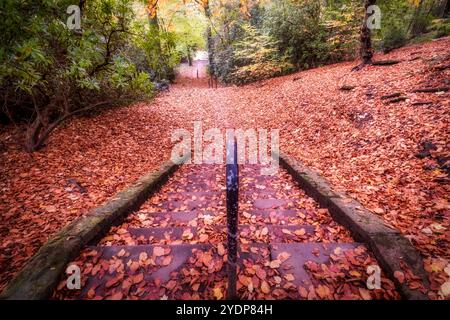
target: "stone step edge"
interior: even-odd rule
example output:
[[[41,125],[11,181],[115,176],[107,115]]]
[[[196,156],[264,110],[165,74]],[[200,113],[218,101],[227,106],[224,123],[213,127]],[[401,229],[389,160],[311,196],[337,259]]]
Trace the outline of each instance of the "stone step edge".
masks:
[[[345,194],[333,191],[331,184],[316,172],[307,167],[299,161],[285,154],[279,153],[280,163],[294,178],[307,194],[319,203],[323,208],[328,208],[334,220],[350,230],[354,239],[365,243],[372,252],[386,273],[396,285],[402,297],[409,300],[428,300],[428,296],[420,291],[411,289],[405,284],[400,283],[394,275],[395,271],[403,271],[400,265],[401,261],[405,262],[419,278],[427,291],[429,287],[428,275],[424,269],[422,257],[409,241],[399,231],[365,208],[358,202]]]

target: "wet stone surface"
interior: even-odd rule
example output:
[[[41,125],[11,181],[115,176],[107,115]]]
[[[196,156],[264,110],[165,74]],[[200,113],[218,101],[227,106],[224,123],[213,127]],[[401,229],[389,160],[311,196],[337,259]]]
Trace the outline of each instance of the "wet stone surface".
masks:
[[[53,299],[226,299],[227,278],[225,166],[185,165],[180,168],[161,189],[137,210],[129,215],[121,225],[111,228],[110,232],[93,247],[85,248],[74,262],[82,268],[82,290],[67,290],[64,279],[53,294]],[[347,230],[333,221],[327,209],[322,209],[296,185],[289,174],[281,169],[274,176],[262,176],[258,166],[246,165],[240,167],[239,220],[239,252],[237,286],[238,295],[242,299],[398,299],[393,283],[382,277],[382,289],[369,291],[366,286],[367,266],[377,263],[363,245],[354,242]]]

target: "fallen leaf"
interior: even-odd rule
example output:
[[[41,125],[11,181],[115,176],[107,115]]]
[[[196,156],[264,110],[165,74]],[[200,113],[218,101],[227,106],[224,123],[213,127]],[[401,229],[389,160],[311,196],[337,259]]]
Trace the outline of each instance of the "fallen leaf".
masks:
[[[318,285],[315,290],[317,294],[321,299],[325,299],[329,298],[330,294],[331,294],[330,290],[327,286],[323,285]]]
[[[358,288],[359,293],[361,297],[365,300],[372,300],[371,294],[370,294],[369,290],[362,288]]]
[[[261,284],[261,291],[265,294],[271,293],[270,292],[270,288],[269,284],[265,281],[262,281]]]
[[[158,247],[158,246],[153,248],[153,254],[157,257],[165,255],[165,251],[163,247]]]
[[[286,274],[284,277],[287,281],[291,282],[295,280],[295,278],[293,274]]]
[[[279,260],[271,260],[269,264],[270,268],[275,269],[280,267],[281,263],[281,261]]]
[[[139,269],[140,265],[138,262],[134,261],[134,263],[133,261],[129,267],[130,271],[133,272],[134,272]]]
[[[217,248],[218,252],[219,255],[221,256],[225,255],[226,251],[223,244],[221,243],[219,243]]]
[[[405,280],[405,276],[403,272],[401,271],[396,270],[394,273],[394,277],[399,281],[399,283],[403,284]]]
[[[213,294],[214,296],[217,300],[221,300],[223,297],[222,289],[217,287],[213,289]]]
[[[170,264],[172,261],[172,256],[168,256],[170,255],[166,256],[165,256],[162,261],[161,264],[162,266],[166,266]]]
[[[143,281],[144,277],[144,275],[145,274],[141,273],[140,274],[132,276],[131,277],[133,284],[137,284]]]

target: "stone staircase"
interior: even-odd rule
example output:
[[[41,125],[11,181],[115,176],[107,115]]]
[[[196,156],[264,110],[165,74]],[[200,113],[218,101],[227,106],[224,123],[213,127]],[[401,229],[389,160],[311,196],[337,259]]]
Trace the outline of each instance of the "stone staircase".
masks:
[[[93,299],[107,298],[118,299],[202,299],[225,298],[227,277],[226,268],[226,228],[225,167],[204,165],[200,166],[183,166],[158,193],[151,198],[119,226],[113,228],[97,245],[85,249],[76,262],[83,265],[83,289],[75,294],[62,291],[56,293],[55,297]],[[289,174],[281,170],[276,176],[261,176],[259,166],[248,165],[240,167],[239,233],[240,248],[238,274],[238,293],[242,299],[265,298],[299,299],[306,298],[298,288],[313,288],[320,283],[304,266],[308,263],[325,264],[335,255],[348,250],[364,250],[363,245],[353,242],[347,231],[333,221],[326,210],[322,209],[295,184]]]

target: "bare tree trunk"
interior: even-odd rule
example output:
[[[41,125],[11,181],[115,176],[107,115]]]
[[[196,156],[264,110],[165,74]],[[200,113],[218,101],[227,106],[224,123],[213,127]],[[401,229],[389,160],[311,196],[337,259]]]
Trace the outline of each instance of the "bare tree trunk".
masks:
[[[368,12],[368,8],[376,3],[376,0],[365,0],[364,6],[365,12],[363,24],[361,27],[360,36],[360,55],[363,65],[370,64],[372,60],[374,52],[372,47],[371,32],[369,28],[367,23],[369,16]]]
[[[207,41],[208,56],[210,72],[211,76],[214,76],[215,72],[214,63],[214,50],[212,36],[212,29],[210,24],[211,14],[210,8],[209,5],[209,1],[204,4],[205,15],[208,20],[208,26],[206,31]]]
[[[111,101],[101,101],[84,108],[79,109],[72,112],[68,112],[60,116],[51,122],[43,121],[42,115],[38,114],[34,121],[29,125],[26,133],[25,142],[25,148],[27,152],[34,152],[42,148],[50,135],[60,124],[71,117],[76,115],[90,110],[103,105],[111,104]]]
[[[39,143],[39,137],[43,127],[43,125],[39,117],[38,117],[28,126],[25,139],[25,148],[27,152],[33,152],[39,149],[38,145],[42,145],[42,143]]]
[[[446,0],[439,0],[441,1],[436,1],[436,2],[433,7],[433,15],[439,18],[443,18],[444,17],[446,13],[446,9],[450,7],[450,1]]]
[[[189,66],[193,66],[193,60],[192,55],[191,48],[189,45],[187,48],[187,52],[188,64]]]
[[[209,68],[210,78],[208,82],[209,86],[213,88],[214,86],[214,81],[216,84],[216,89],[217,87],[217,82],[215,66],[214,59],[214,45],[212,37],[211,16],[210,6],[209,5],[209,1],[207,0],[202,2],[202,5],[204,9],[206,18],[207,18],[208,22],[208,26],[206,32],[207,41],[208,57]]]

